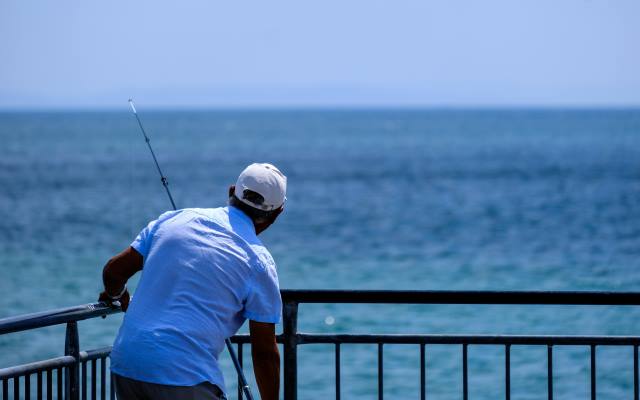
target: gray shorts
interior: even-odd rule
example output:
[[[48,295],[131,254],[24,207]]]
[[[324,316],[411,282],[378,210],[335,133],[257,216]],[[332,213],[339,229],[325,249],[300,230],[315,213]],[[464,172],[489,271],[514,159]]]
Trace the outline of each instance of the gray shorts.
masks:
[[[217,386],[208,382],[204,382],[194,386],[175,386],[150,383],[139,381],[114,374],[113,375],[118,400],[226,400],[223,391]]]

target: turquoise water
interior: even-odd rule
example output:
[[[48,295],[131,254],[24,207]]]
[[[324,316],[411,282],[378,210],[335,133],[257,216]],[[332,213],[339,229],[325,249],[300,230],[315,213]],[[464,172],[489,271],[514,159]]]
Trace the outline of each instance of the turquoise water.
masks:
[[[277,260],[282,288],[609,290],[640,291],[640,110],[614,111],[326,111],[140,112],[179,207],[214,207],[225,203],[226,189],[244,166],[253,161],[271,161],[290,177],[286,213],[262,238]],[[0,317],[94,301],[101,286],[100,275],[103,262],[128,244],[145,223],[170,207],[133,116],[124,111],[99,113],[0,113]],[[640,312],[634,307],[424,306],[303,305],[300,310],[300,330],[310,332],[569,334],[640,334]],[[64,339],[62,327],[0,337],[0,367],[61,355]],[[300,348],[300,399],[331,398],[334,383],[332,346],[311,345]],[[376,346],[343,346],[343,399],[376,397]],[[436,399],[461,399],[461,349],[455,346],[429,346],[428,353],[428,392]],[[512,355],[513,399],[533,399],[546,397],[546,348],[515,347]],[[385,394],[394,398],[418,398],[418,346],[385,346]],[[555,395],[562,399],[586,398],[589,386],[589,359],[586,347],[564,347],[555,350]],[[469,349],[471,398],[492,399],[503,395],[503,348],[474,346]],[[601,348],[598,352],[598,394],[603,398],[628,398],[632,388],[632,349]],[[116,317],[79,323],[84,349],[111,344],[121,318]],[[235,381],[226,354],[224,360],[228,383]]]

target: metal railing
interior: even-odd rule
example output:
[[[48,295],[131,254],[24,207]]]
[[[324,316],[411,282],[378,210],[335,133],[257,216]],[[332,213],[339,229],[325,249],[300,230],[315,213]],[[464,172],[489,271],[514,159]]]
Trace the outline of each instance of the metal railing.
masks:
[[[511,400],[511,347],[522,345],[546,346],[547,352],[547,392],[549,400],[553,400],[553,346],[575,345],[586,346],[590,349],[590,398],[596,400],[596,352],[598,346],[628,346],[633,348],[633,375],[634,399],[639,400],[638,349],[640,345],[640,336],[574,336],[466,335],[346,334],[313,334],[297,332],[299,304],[312,303],[422,304],[485,304],[520,305],[640,305],[640,293],[600,292],[552,292],[442,291],[383,291],[283,290],[283,332],[277,339],[283,344],[284,400],[297,400],[298,380],[298,346],[313,344],[333,344],[335,355],[335,398],[341,399],[341,346],[351,344],[377,344],[378,399],[384,399],[384,344],[403,344],[420,346],[420,399],[427,399],[425,358],[427,346],[437,344],[460,345],[462,349],[462,395],[465,400],[469,398],[468,371],[468,346],[495,345],[504,346],[505,378],[505,398]],[[99,387],[101,400],[106,400],[108,385],[110,399],[115,398],[110,379],[107,384],[107,361],[111,347],[80,352],[77,321],[106,315],[120,311],[97,303],[10,318],[0,319],[0,335],[66,323],[66,332],[64,356],[28,364],[0,369],[0,380],[2,387],[2,399],[9,399],[11,391],[14,399],[31,398],[32,392],[39,399],[87,399],[90,391],[90,399],[97,399]],[[237,346],[241,361],[243,346],[250,341],[248,335],[238,335],[231,339]],[[99,369],[100,384],[96,383]],[[237,398],[243,398],[240,390]],[[36,382],[32,387],[32,376]]]
[[[590,347],[590,395],[592,400],[596,400],[596,346],[631,346],[633,350],[634,399],[639,400],[638,377],[638,348],[640,344],[640,336],[548,336],[492,335],[429,335],[331,334],[311,334],[297,332],[298,306],[305,303],[398,304],[454,304],[477,305],[616,305],[621,306],[640,305],[640,293],[618,292],[578,292],[564,291],[560,292],[502,291],[374,291],[328,290],[283,290],[282,294],[283,300],[283,333],[278,340],[283,344],[284,382],[284,400],[297,400],[298,362],[297,349],[299,345],[318,344],[333,344],[335,355],[335,399],[341,399],[341,344],[377,344],[377,369],[378,399],[382,400],[384,396],[384,344],[418,345],[420,349],[420,396],[422,400],[427,399],[425,354],[427,345],[439,344],[462,345],[462,396],[464,400],[469,399],[468,370],[468,346],[473,345],[503,345],[505,350],[505,399],[511,400],[511,347],[515,345],[535,345],[547,347],[547,392],[549,400],[553,400],[553,347],[564,345],[581,345]],[[247,335],[233,337],[232,341],[238,344],[240,354],[243,344],[250,343]]]
[[[109,347],[87,351],[80,351],[77,321],[108,315],[120,311],[97,303],[13,317],[0,319],[0,335],[57,325],[66,324],[64,356],[8,368],[0,369],[0,381],[2,385],[2,399],[7,400],[11,397],[16,400],[21,398],[30,399],[32,392],[32,377],[35,378],[35,394],[37,399],[86,399],[90,389],[92,399],[97,399],[97,391],[100,387],[100,399],[106,400],[107,382],[107,369],[106,362],[111,350]],[[98,361],[100,362],[100,384],[97,383]],[[110,390],[110,399],[116,398],[114,391]],[[11,380],[13,390],[9,390]],[[88,372],[88,363],[90,367],[90,376]],[[87,382],[91,376],[91,382]]]

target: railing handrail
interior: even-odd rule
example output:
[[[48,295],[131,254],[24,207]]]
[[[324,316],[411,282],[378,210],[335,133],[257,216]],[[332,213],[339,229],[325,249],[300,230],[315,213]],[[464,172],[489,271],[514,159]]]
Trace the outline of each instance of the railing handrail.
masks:
[[[281,290],[283,302],[308,303],[322,303],[415,304],[472,304],[517,305],[640,305],[640,292],[586,291],[474,291],[464,290],[460,291],[450,290]]]
[[[347,303],[426,304],[469,304],[532,305],[640,305],[640,292],[582,291],[466,291],[424,290],[306,290],[288,289],[280,291],[284,302],[307,303]],[[101,302],[81,305],[0,319],[0,335],[88,319],[120,312],[118,308],[109,307]]]
[[[122,311],[118,308],[109,307],[103,303],[91,303],[81,305],[40,312],[9,317],[0,319],[0,335],[15,332],[23,331],[55,325],[63,324],[112,314]]]

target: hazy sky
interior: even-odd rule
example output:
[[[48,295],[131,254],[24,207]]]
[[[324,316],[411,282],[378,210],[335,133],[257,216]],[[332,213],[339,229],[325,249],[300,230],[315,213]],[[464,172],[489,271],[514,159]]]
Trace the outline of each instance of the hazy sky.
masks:
[[[129,96],[148,107],[327,106],[511,106],[534,105],[559,106],[640,106],[640,0],[395,0],[249,1],[31,0],[1,0],[0,5],[0,108],[42,107],[47,108],[124,107]]]

